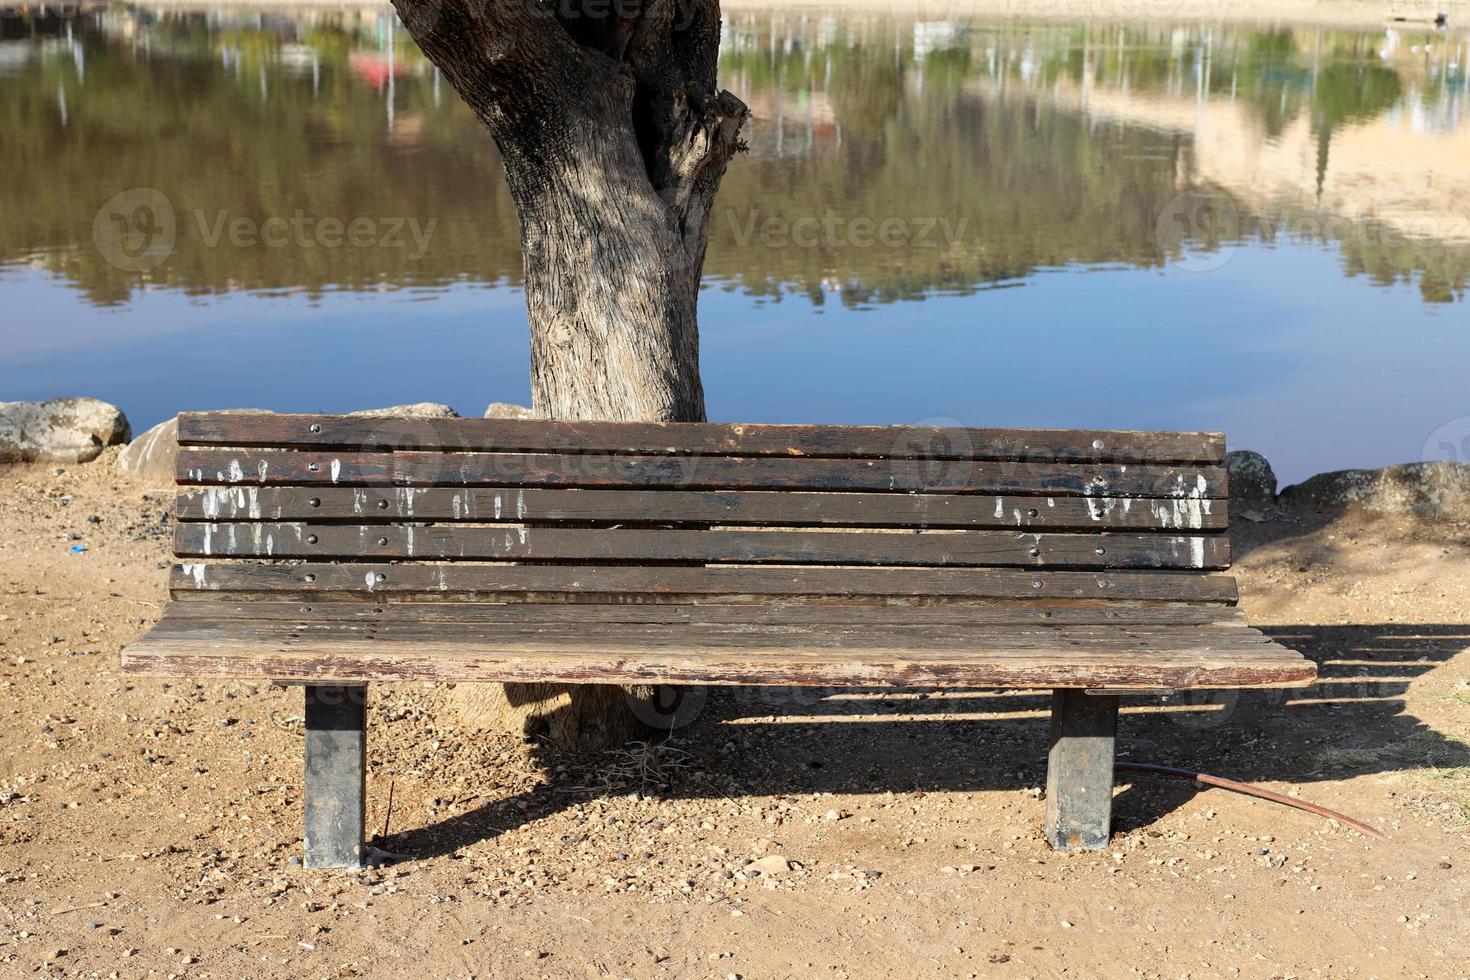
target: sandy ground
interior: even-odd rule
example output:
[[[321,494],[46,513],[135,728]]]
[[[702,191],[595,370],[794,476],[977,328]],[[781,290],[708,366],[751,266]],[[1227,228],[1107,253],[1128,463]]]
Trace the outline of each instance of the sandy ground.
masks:
[[[306,872],[294,863],[300,847],[301,691],[262,684],[135,680],[117,674],[118,649],[145,629],[164,599],[169,500],[117,477],[106,459],[86,466],[13,468],[0,477],[0,976],[223,977],[1346,977],[1470,977],[1470,635],[1470,529],[1386,522],[1246,524],[1236,542],[1247,611],[1323,665],[1317,688],[1222,710],[1138,697],[1126,706],[1119,748],[1125,757],[1234,775],[1341,809],[1385,829],[1382,843],[1292,809],[1153,777],[1120,780],[1111,850],[1064,857],[1040,839],[1046,737],[1042,698],[1005,692],[896,696],[717,691],[697,724],[662,746],[573,760],[512,737],[464,733],[444,709],[445,690],[416,684],[374,688],[370,709],[370,825],[389,834],[377,843],[413,858],[372,872]],[[777,853],[797,864],[787,873],[754,874],[748,862]]]

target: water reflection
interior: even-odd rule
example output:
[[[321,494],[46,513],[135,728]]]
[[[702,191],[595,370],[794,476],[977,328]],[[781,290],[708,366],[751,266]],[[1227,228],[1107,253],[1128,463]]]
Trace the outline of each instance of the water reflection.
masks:
[[[1463,34],[1106,25],[1067,27],[738,15],[728,21],[721,72],[754,111],[749,156],[730,168],[711,228],[710,281],[766,301],[839,302],[849,308],[1009,285],[1048,268],[1219,266],[1238,244],[1309,239],[1337,252],[1342,273],[1381,284],[1412,282],[1426,302],[1463,299],[1470,268],[1470,133]],[[0,259],[52,271],[98,305],[123,303],[140,290],[164,288],[200,296],[240,290],[324,293],[518,282],[519,253],[515,219],[490,141],[386,11],[180,13],[116,7],[74,18],[0,17],[0,112],[3,116]],[[158,188],[175,212],[170,254],[146,270],[105,254],[93,236],[100,207],[122,190]],[[406,229],[433,229],[421,251]],[[352,221],[372,230],[347,241]]]

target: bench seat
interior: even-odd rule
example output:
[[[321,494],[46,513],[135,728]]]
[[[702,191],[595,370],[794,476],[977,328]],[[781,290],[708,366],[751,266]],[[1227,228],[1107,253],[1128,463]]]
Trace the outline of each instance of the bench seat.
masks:
[[[180,416],[171,601],[152,630],[122,651],[122,669],[137,675],[260,678],[304,685],[306,726],[305,863],[311,867],[355,866],[364,852],[366,685],[399,681],[601,683],[676,688],[687,685],[1052,689],[1045,835],[1055,848],[1103,848],[1108,843],[1119,696],[1130,691],[1298,686],[1314,680],[1315,665],[1245,623],[1231,577],[1225,439],[1216,433],[625,423],[214,414]]]
[[[1137,689],[1295,685],[1314,676],[1310,663],[1247,625],[1237,611],[1226,609],[1183,615],[1173,610],[1112,611],[1074,608],[781,606],[612,604],[260,603],[217,609],[218,602],[171,602],[157,628],[125,653],[125,669],[137,673],[256,677],[323,683],[395,681],[586,682],[697,684],[1047,688],[1080,686]]]

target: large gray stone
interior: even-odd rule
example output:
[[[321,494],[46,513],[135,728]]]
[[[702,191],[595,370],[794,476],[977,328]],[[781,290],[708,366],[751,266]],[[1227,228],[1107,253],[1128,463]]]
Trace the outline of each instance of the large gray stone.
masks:
[[[495,402],[488,405],[483,417],[489,419],[530,419],[535,417],[533,410],[528,407],[512,403]]]
[[[1277,493],[1277,478],[1268,460],[1261,454],[1246,449],[1227,453],[1226,461],[1229,477],[1229,495],[1231,500],[1247,507],[1265,510],[1275,508]]]
[[[431,418],[456,418],[460,417],[454,409],[447,404],[424,402],[419,403],[356,411],[346,414],[356,417],[370,417],[385,416]]]
[[[175,479],[175,466],[178,450],[178,418],[175,416],[150,428],[127,445],[117,458],[116,465],[119,472],[146,480],[153,486],[162,487],[173,484]],[[243,414],[268,414],[268,409],[233,409],[228,411]]]
[[[153,427],[128,445],[118,457],[117,466],[121,472],[150,481],[153,485],[162,486],[173,484],[175,477],[175,464],[178,451],[177,416]],[[359,417],[395,416],[400,417],[451,418],[459,417],[450,406],[437,403],[418,403],[347,413]],[[252,414],[266,413],[264,409],[236,409],[228,411]]]
[[[1304,514],[1330,514],[1352,509],[1378,514],[1413,516],[1437,520],[1470,521],[1470,464],[1438,461],[1413,463],[1371,470],[1355,469],[1320,474],[1281,491],[1280,503],[1291,511]]]
[[[85,462],[95,459],[107,447],[128,441],[131,428],[124,414],[117,407],[93,398],[55,398],[44,402],[18,402],[0,403],[0,463],[52,461],[57,462]]]
[[[152,427],[128,444],[116,460],[116,467],[120,472],[152,481],[161,485],[173,482],[175,461],[177,454],[177,416]]]

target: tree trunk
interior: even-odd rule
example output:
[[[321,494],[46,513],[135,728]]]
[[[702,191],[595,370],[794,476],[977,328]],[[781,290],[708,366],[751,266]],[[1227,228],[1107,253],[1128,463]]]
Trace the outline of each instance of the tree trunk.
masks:
[[[706,417],[698,364],[697,295],[705,254],[709,213],[728,159],[744,147],[738,133],[749,112],[741,101],[715,86],[720,26],[718,0],[562,0],[546,6],[533,0],[392,0],[416,41],[489,129],[499,148],[520,221],[530,333],[533,407],[542,418],[701,421]],[[647,691],[612,686],[460,685],[454,696],[467,723],[542,733],[560,744],[584,748],[617,743],[643,730]]]

